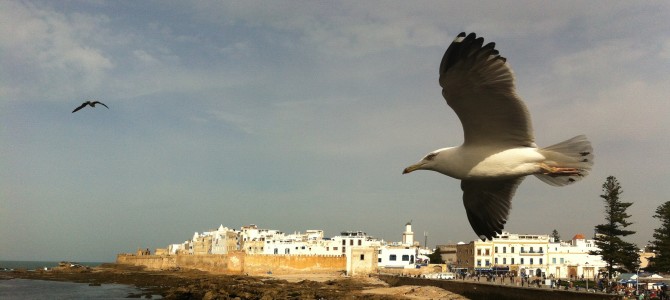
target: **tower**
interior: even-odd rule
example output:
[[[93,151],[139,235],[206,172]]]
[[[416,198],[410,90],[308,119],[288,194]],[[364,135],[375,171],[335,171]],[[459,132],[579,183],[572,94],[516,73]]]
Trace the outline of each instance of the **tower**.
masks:
[[[411,225],[411,221],[405,224],[405,232],[403,232],[402,237],[402,244],[405,245],[410,245],[410,246],[414,244],[413,232],[412,231]]]

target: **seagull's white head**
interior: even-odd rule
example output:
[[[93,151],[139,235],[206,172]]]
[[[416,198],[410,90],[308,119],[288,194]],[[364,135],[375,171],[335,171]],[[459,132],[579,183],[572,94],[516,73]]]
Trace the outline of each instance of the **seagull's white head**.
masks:
[[[434,151],[428,154],[419,162],[408,167],[403,170],[403,175],[417,170],[429,170],[436,171],[440,172],[441,167],[447,159],[446,157],[449,156],[450,148],[442,148]]]

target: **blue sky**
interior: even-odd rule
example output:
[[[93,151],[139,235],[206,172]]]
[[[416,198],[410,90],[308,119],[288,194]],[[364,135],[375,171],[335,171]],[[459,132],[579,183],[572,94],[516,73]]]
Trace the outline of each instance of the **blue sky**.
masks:
[[[345,230],[362,230],[376,237],[399,241],[404,224],[411,219],[418,240],[428,231],[430,245],[476,239],[464,213],[458,181],[433,172],[417,172],[402,176],[401,171],[431,150],[462,143],[461,124],[442,99],[437,70],[446,47],[460,31],[473,32],[494,43],[516,72],[518,92],[530,108],[538,144],[545,146],[585,133],[596,148],[594,172],[578,184],[557,189],[532,178],[526,179],[517,192],[506,230],[520,233],[547,234],[556,228],[565,239],[577,233],[592,234],[594,225],[605,222],[601,186],[607,176],[616,175],[623,187],[622,200],[636,203],[629,209],[637,234],[628,239],[644,246],[660,223],[652,217],[654,209],[668,200],[670,87],[670,6],[667,2],[551,1],[464,2],[454,1],[353,1],[331,2],[295,1],[0,1],[0,219],[0,260],[113,260],[116,253],[159,247],[189,239],[194,232],[225,226],[236,228],[250,223],[287,232],[323,229],[329,237]],[[86,99],[96,99],[110,106],[70,112]]]

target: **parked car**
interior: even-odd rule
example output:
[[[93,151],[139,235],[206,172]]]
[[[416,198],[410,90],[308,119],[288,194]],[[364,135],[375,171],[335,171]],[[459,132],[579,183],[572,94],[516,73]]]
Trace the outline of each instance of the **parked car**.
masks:
[[[447,272],[443,273],[439,273],[438,276],[439,279],[451,280],[455,279],[455,274],[450,272]]]

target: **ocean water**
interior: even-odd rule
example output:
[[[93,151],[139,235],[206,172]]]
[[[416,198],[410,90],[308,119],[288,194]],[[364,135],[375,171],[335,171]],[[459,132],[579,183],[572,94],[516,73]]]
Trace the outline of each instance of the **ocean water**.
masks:
[[[140,294],[142,291],[134,286],[118,284],[102,284],[99,286],[90,286],[86,283],[81,283],[37,280],[21,279],[0,279],[0,300],[19,299],[112,299],[126,299],[131,294]],[[46,267],[51,268],[58,266],[60,262],[48,261],[0,261],[0,270],[24,269],[29,270],[42,269]],[[98,266],[104,262],[76,262],[79,264],[91,267]],[[161,299],[160,295],[153,295],[152,299]],[[3,271],[0,271],[0,278],[2,278]]]
[[[117,284],[103,284],[100,286],[90,286],[85,283],[79,283],[37,280],[19,279],[11,279],[7,280],[0,280],[0,299],[7,300],[22,299],[125,299],[131,294],[140,294],[141,290],[132,286]],[[151,299],[158,299],[155,296]]]
[[[0,270],[22,269],[33,270],[38,269],[42,269],[45,267],[50,268],[57,267],[60,263],[57,261],[8,261],[0,260]],[[93,267],[98,266],[105,262],[75,262],[85,266]]]

